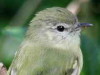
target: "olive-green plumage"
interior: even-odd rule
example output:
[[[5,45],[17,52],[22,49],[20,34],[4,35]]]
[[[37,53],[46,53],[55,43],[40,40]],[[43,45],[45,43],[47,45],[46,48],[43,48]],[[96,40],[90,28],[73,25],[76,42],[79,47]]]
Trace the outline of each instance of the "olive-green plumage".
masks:
[[[79,37],[81,29],[75,29],[77,26],[78,22],[76,17],[70,12],[67,9],[58,7],[52,7],[54,8],[49,8],[45,10],[39,12],[31,22],[28,30],[26,34],[26,37],[22,44],[13,61],[8,71],[8,75],[79,75],[82,68],[82,54],[80,48],[80,39]]]

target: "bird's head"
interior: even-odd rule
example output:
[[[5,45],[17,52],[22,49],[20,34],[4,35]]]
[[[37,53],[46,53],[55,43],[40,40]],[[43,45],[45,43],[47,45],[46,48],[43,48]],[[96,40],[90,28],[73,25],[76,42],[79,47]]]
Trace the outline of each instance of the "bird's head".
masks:
[[[79,44],[80,40],[79,42],[79,37],[81,30],[82,27],[85,26],[91,26],[91,24],[85,23],[79,23],[77,17],[72,14],[71,12],[64,8],[56,7],[52,7],[54,8],[49,8],[45,10],[39,12],[36,16],[31,22],[28,33],[30,35],[28,36],[32,38],[31,39],[35,37],[37,38],[34,38],[38,40],[41,39],[41,41],[44,41],[56,43],[60,43],[67,42],[67,44],[73,42],[78,42]]]

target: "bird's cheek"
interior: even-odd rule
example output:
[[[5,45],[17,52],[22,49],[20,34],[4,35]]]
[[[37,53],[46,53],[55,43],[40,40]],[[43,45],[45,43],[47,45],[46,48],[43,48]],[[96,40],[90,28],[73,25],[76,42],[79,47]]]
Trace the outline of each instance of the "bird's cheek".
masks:
[[[45,34],[48,40],[53,40],[54,35],[53,37],[54,34],[51,32],[47,31]]]
[[[64,37],[68,37],[69,36],[69,32],[66,31],[62,33],[63,38]]]

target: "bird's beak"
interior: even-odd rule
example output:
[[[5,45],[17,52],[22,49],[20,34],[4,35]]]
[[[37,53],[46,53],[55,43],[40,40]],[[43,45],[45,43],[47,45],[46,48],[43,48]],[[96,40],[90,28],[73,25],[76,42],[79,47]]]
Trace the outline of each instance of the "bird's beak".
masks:
[[[93,26],[93,24],[87,23],[79,23],[77,27],[79,28],[82,27],[89,27]]]

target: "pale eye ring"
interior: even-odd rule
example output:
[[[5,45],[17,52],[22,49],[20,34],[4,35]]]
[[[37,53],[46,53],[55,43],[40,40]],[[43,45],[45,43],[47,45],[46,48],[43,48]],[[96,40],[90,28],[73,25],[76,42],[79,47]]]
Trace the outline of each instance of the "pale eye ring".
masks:
[[[63,32],[65,29],[65,27],[60,25],[61,26],[57,26],[57,30],[60,32]]]

